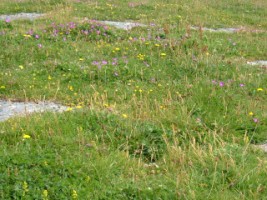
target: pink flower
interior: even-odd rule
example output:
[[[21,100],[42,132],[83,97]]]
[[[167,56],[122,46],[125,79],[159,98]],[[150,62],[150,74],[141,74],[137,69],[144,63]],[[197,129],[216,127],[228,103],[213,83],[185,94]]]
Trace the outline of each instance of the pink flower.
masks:
[[[240,87],[244,87],[245,85],[244,84],[240,84]]]
[[[42,48],[42,44],[38,44],[38,47],[41,48]]]
[[[12,22],[11,21],[10,18],[6,18],[5,22],[8,23]]]
[[[219,85],[221,87],[223,87],[225,85],[224,82],[220,82]]]
[[[253,118],[253,120],[256,124],[257,123],[260,121],[256,118]]]

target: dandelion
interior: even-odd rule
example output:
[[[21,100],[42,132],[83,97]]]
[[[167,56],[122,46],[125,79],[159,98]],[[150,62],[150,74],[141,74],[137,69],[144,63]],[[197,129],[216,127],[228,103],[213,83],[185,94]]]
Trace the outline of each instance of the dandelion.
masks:
[[[81,109],[83,107],[81,105],[77,105],[76,107],[77,109]]]
[[[128,115],[126,114],[122,114],[123,119],[124,118],[128,118]]]
[[[115,51],[120,51],[120,48],[116,47],[118,48],[115,48]]]
[[[83,58],[79,58],[79,61],[83,61],[84,59]]]
[[[31,137],[31,136],[27,134],[23,134],[23,139],[30,139]]]
[[[49,74],[48,79],[49,80],[53,79],[52,78]]]
[[[160,47],[160,44],[155,44],[156,47]]]
[[[20,65],[19,66],[19,67],[21,70],[24,69],[24,66]]]
[[[159,55],[163,56],[166,56],[166,53],[162,53]]]
[[[255,114],[253,112],[248,112],[250,113],[247,115],[252,116]]]
[[[263,91],[263,88],[258,88],[257,91]]]

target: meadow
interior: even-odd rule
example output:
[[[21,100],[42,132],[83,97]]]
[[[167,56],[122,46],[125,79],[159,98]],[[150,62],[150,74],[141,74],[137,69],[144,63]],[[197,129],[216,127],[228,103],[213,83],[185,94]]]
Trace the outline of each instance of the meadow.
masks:
[[[0,0],[0,15],[20,13],[44,13],[44,16],[34,20],[0,20],[0,100],[27,102],[49,101],[68,106],[68,111],[61,113],[46,112],[14,117],[0,123],[0,199],[38,199],[42,200],[87,199],[247,199],[267,200],[267,154],[256,146],[267,142],[267,66],[250,66],[247,61],[267,60],[267,1],[261,0],[163,0]],[[138,22],[147,26],[135,27],[130,30],[123,30],[97,22],[98,20]],[[242,31],[231,33],[210,32],[200,29],[192,30],[192,26],[213,28],[242,27]]]

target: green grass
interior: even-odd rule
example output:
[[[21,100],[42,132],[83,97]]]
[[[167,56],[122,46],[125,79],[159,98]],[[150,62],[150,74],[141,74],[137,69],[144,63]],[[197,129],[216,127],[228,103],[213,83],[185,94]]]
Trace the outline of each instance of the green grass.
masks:
[[[267,199],[267,180],[266,154],[256,149],[253,145],[266,142],[267,120],[266,89],[267,79],[265,67],[246,66],[246,61],[267,59],[266,49],[266,2],[262,0],[252,1],[225,1],[219,2],[211,0],[191,1],[162,1],[158,0],[141,2],[142,1],[63,1],[39,0],[5,1],[0,2],[0,13],[34,12],[49,13],[36,21],[19,20],[10,22],[0,21],[0,99],[27,101],[51,100],[72,107],[72,111],[61,113],[51,113],[35,114],[24,117],[16,117],[0,123],[1,144],[0,161],[0,199]],[[84,17],[90,19],[132,21],[148,24],[148,27],[139,27],[126,31],[85,21]],[[260,30],[264,32],[212,33],[189,30],[190,25],[197,25],[209,27],[244,27],[248,30]],[[31,138],[22,138],[25,133]],[[83,31],[92,29],[92,33]]]

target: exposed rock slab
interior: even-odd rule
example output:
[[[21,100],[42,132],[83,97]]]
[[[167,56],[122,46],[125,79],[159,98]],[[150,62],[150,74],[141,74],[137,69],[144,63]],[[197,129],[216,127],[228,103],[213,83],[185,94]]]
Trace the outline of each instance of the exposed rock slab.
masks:
[[[205,27],[191,26],[191,29],[194,30],[199,30],[211,32],[218,33],[234,33],[243,32],[247,32],[260,33],[265,32],[267,31],[255,29],[249,29],[244,27],[236,28],[231,27],[229,28],[209,28]]]
[[[0,100],[0,121],[4,121],[10,118],[10,117],[17,116],[25,115],[30,113],[37,112],[51,111],[54,112],[62,112],[68,109],[67,108],[67,107],[51,102],[41,102],[37,103],[29,102],[18,102],[4,101]]]
[[[119,29],[128,30],[129,30],[135,27],[144,27],[145,25],[143,24],[131,22],[124,22],[108,21],[98,21],[101,23],[108,25],[113,26]]]
[[[253,61],[247,62],[248,65],[257,66],[267,66],[267,60],[259,60],[257,61]]]
[[[257,146],[261,149],[267,153],[267,142],[266,144],[258,145]]]
[[[43,16],[45,16],[45,14],[35,13],[19,13],[15,14],[5,15],[0,15],[0,20],[7,20],[9,21],[23,19],[34,20]]]

